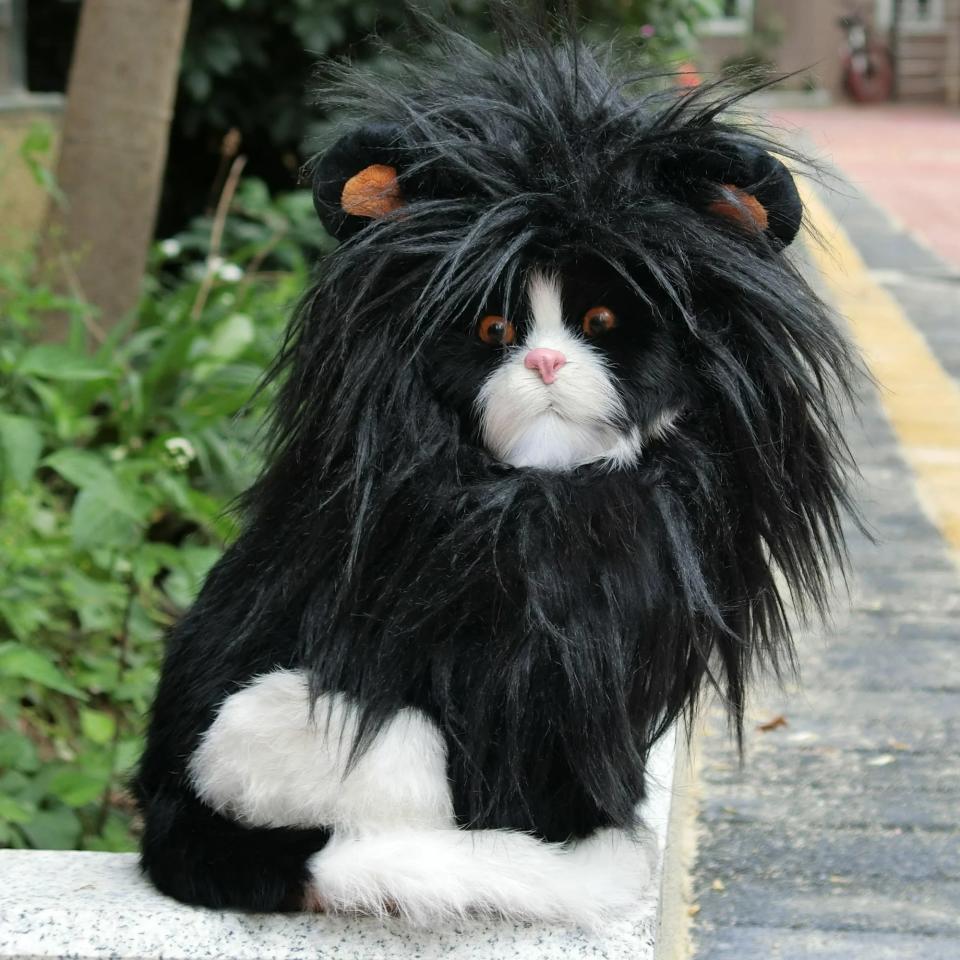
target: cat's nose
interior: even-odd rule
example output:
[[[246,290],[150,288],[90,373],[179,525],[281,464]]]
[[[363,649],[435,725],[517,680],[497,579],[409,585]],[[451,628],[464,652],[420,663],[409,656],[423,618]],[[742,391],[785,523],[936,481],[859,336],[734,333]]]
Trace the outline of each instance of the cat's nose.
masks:
[[[543,382],[547,384],[553,383],[556,378],[556,372],[567,363],[567,359],[562,352],[548,348],[537,348],[528,352],[524,359],[524,366],[529,369],[538,371]]]

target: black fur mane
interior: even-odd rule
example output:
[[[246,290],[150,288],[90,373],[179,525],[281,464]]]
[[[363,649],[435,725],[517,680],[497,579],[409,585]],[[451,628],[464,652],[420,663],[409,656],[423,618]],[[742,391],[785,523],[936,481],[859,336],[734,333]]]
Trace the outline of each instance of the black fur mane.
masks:
[[[631,823],[649,746],[667,726],[692,708],[705,680],[719,684],[739,732],[748,678],[762,664],[778,670],[793,663],[788,606],[806,612],[825,608],[831,564],[842,561],[841,513],[850,508],[843,482],[849,465],[836,411],[848,396],[856,365],[830,314],[773,241],[703,212],[716,171],[729,163],[729,146],[772,147],[758,132],[722,120],[739,97],[718,90],[637,92],[643,79],[608,79],[617,69],[573,38],[557,44],[515,26],[500,57],[442,31],[434,36],[437,58],[404,62],[402,75],[389,82],[338,69],[328,104],[398,131],[406,206],[402,215],[367,224],[330,255],[296,316],[274,375],[283,381],[271,435],[269,466],[245,500],[246,526],[190,615],[229,625],[216,657],[225,662],[246,645],[292,649],[283,656],[309,667],[314,691],[339,690],[355,695],[365,710],[359,750],[397,708],[413,703],[436,717],[449,737],[457,814],[472,825],[515,826],[560,839],[602,822]],[[525,265],[589,256],[612,266],[649,303],[682,327],[692,398],[672,436],[649,444],[636,468],[617,471],[590,465],[565,474],[503,466],[482,450],[425,384],[424,346],[495,288],[520,289]],[[638,284],[638,269],[656,285]]]

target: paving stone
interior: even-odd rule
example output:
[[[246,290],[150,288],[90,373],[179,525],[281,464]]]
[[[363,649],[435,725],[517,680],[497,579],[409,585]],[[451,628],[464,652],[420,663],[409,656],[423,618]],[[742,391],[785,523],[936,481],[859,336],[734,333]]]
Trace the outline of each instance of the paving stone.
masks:
[[[757,689],[747,719],[743,763],[729,742],[721,710],[713,709],[701,739],[701,827],[694,885],[699,910],[694,927],[697,960],[960,960],[960,578],[955,560],[919,501],[914,481],[872,387],[865,389],[861,416],[850,418],[849,440],[863,476],[857,486],[858,501],[876,542],[848,524],[851,571],[847,595],[837,577],[835,613],[828,626],[812,625],[797,632],[802,684]],[[871,268],[890,271],[884,279],[946,364],[959,340],[960,286],[935,279],[945,265],[855,194],[843,204],[843,222]],[[788,724],[765,734],[757,726],[782,714]],[[906,270],[924,275],[916,280],[900,276]],[[933,285],[943,301],[932,307]]]
[[[860,610],[856,619],[847,616],[838,618],[836,632],[843,635],[845,644],[856,644],[861,641],[874,643],[880,639],[894,641],[900,645],[900,650],[909,649],[915,643],[927,643],[931,645],[942,645],[948,652],[950,643],[960,643],[960,611],[937,614],[919,614],[915,611],[908,609],[891,616],[884,611]]]
[[[696,939],[703,946],[709,945],[713,932],[729,928],[755,927],[784,928],[830,932],[905,933],[926,937],[960,937],[960,915],[956,908],[960,892],[960,884],[954,882],[898,883],[897,878],[860,884],[849,874],[833,875],[853,882],[850,886],[825,878],[815,884],[805,880],[740,878],[719,872],[717,877],[726,889],[718,891],[709,886],[697,894],[700,911],[697,915],[698,927],[703,931]],[[765,954],[745,954],[738,960],[769,960]],[[873,960],[871,953],[851,956]]]
[[[960,285],[954,280],[942,280],[936,282],[924,277],[911,277],[908,275],[884,282],[884,287],[901,305],[911,317],[923,318],[916,323],[934,350],[941,364],[954,376],[960,378],[960,331],[957,324],[956,302],[960,296]]]
[[[921,253],[931,249],[947,260],[960,267],[960,205],[958,201],[957,157],[960,135],[954,110],[931,106],[891,104],[867,108],[853,104],[838,104],[827,110],[778,111],[778,122],[803,130],[816,157],[842,166],[844,176],[827,179],[835,195],[834,212],[845,221],[851,216],[865,217],[858,185],[893,215],[873,223],[893,228],[910,242],[890,249],[889,256],[899,263],[922,264]],[[868,233],[867,240],[876,236],[882,244],[882,234]],[[915,243],[914,236],[922,237],[922,244]]]
[[[711,842],[699,854],[705,870],[723,875],[794,884],[809,884],[814,890],[831,876],[853,877],[860,889],[880,888],[893,877],[899,885],[905,882],[934,884],[948,882],[960,886],[960,837],[952,832],[879,827],[851,828],[793,820],[739,821],[731,819],[714,819],[710,822]]]
[[[864,957],[873,960],[956,960],[960,955],[960,938],[867,933],[849,933],[737,927],[718,932],[703,952],[697,955],[704,960],[742,960],[746,957],[762,957],[766,960],[849,960],[853,957]]]
[[[944,271],[944,264],[936,255],[915,241],[906,230],[879,208],[864,192],[846,181],[834,191],[825,191],[824,195],[828,201],[832,211],[853,241],[865,263],[872,269],[938,274]]]
[[[726,821],[750,829],[757,820],[776,825],[797,822],[813,828],[902,830],[953,831],[956,826],[955,798],[960,795],[960,758],[944,760],[939,754],[908,753],[898,744],[883,752],[824,750],[807,750],[784,765],[781,750],[752,751],[746,768],[714,763],[702,769],[702,781],[709,786],[701,812],[701,821],[709,831],[715,821]]]
[[[903,688],[932,692],[960,692],[960,636],[940,636],[933,640],[892,638],[877,631],[860,627],[845,633],[843,646],[826,645],[818,662],[805,664],[803,671],[804,682],[810,687],[833,690],[895,691]],[[865,653],[870,655],[870,670],[857,671]]]
[[[870,750],[884,751],[891,740],[910,744],[914,750],[943,751],[945,755],[955,755],[960,739],[960,692],[901,690],[878,691],[866,689],[851,691],[823,690],[817,691],[807,684],[801,693],[793,695],[786,693],[757,702],[766,717],[786,716],[790,728],[777,733],[784,746],[817,746],[821,748]]]

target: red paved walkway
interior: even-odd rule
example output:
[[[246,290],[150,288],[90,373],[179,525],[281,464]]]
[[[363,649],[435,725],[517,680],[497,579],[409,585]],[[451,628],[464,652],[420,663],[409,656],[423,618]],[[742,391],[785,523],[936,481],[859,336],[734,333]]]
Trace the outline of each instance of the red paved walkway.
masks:
[[[803,128],[823,151],[825,156],[836,163],[850,180],[891,213],[943,258],[960,268],[960,111],[925,107],[868,107],[839,106],[826,109],[778,110],[773,119],[782,126]]]

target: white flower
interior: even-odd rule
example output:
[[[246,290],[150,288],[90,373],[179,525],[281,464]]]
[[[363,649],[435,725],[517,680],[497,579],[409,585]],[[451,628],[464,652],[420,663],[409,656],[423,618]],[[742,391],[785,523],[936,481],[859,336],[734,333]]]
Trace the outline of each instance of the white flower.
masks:
[[[171,437],[164,442],[164,446],[167,452],[173,461],[176,467],[182,470],[187,468],[190,463],[196,459],[196,452],[191,442],[187,439],[183,437]]]
[[[170,258],[178,256],[182,249],[181,245],[179,241],[173,238],[164,240],[160,244],[160,250],[165,257]]]
[[[239,265],[229,262],[225,262],[218,268],[217,273],[220,279],[230,282],[236,282],[242,279],[243,275],[243,270]]]

